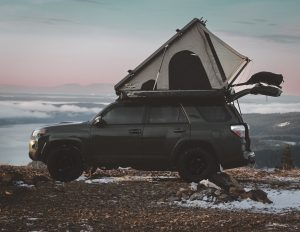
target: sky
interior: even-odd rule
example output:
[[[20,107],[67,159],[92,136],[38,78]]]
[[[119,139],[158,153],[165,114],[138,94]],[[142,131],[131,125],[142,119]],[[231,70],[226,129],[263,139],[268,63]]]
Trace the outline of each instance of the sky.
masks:
[[[300,77],[299,73],[300,43],[300,0],[294,0],[211,0],[207,1],[199,0],[153,0],[149,1],[135,0],[0,0],[0,85],[19,85],[36,87],[43,86],[55,86],[70,83],[85,85],[96,83],[116,83],[124,77],[129,69],[133,69],[173,35],[177,28],[181,28],[194,18],[203,18],[207,20],[207,28],[238,51],[253,60],[243,74],[245,79],[257,71],[269,71],[283,74],[285,81],[283,86],[285,94],[300,95]]]

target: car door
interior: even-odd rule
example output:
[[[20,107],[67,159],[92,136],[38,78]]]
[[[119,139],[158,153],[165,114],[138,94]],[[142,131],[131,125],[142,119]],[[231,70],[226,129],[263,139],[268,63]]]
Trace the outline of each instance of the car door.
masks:
[[[99,161],[105,163],[112,163],[119,162],[115,165],[121,165],[135,158],[141,152],[143,128],[143,121],[145,108],[143,105],[118,103],[113,105],[104,112],[101,113],[101,122],[92,126],[91,130],[92,152],[93,156]]]
[[[169,156],[173,149],[176,143],[181,139],[185,137],[189,137],[190,133],[190,127],[188,121],[182,108],[179,104],[153,104],[149,106],[148,105],[146,121],[144,128],[143,137],[143,154],[146,159],[154,161],[168,161]]]

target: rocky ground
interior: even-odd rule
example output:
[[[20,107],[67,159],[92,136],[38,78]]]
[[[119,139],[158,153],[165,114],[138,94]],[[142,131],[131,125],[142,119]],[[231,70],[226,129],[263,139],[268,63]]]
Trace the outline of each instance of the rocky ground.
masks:
[[[52,181],[49,176],[47,170],[41,168],[6,166],[0,166],[0,231],[7,231],[220,231],[300,231],[300,225],[300,194],[300,170],[285,171],[277,170],[259,170],[244,168],[229,170],[221,174],[227,182],[218,182],[218,176],[212,181],[190,184],[183,182],[175,172],[148,172],[129,169],[106,170],[99,170],[91,177],[81,177],[76,181],[64,184]],[[284,204],[276,198],[283,192],[287,193],[286,202],[292,205]],[[263,201],[268,199],[274,203]]]

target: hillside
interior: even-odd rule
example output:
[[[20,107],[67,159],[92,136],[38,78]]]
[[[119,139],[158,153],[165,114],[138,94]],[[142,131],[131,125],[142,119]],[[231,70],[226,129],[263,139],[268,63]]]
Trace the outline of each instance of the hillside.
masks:
[[[110,171],[100,170],[96,175],[89,177],[83,176],[76,181],[64,184],[52,181],[49,177],[46,170],[26,167],[0,166],[0,228],[4,231],[156,231],[281,231],[300,231],[299,195],[300,197],[299,170],[285,171],[276,170],[271,172],[259,171],[252,169],[234,169],[226,172],[238,181],[235,185],[245,189],[253,189],[259,192],[258,188],[263,189],[272,203],[260,202],[262,198],[254,200],[239,198],[228,198],[222,202],[218,202],[208,196],[212,193],[222,200],[224,195],[218,195],[221,190],[194,184],[183,183],[176,173],[168,172],[148,172],[129,169],[119,169]],[[229,192],[236,193],[235,188],[229,188]]]
[[[283,114],[245,114],[243,117],[246,122],[250,125],[251,145],[252,149],[256,154],[256,167],[260,168],[267,167],[279,167],[281,164],[281,158],[284,148],[290,144],[294,163],[298,167],[300,167],[300,113],[285,113]]]
[[[290,113],[278,114],[280,113],[272,114],[247,114],[243,115],[244,119],[250,126],[252,136],[257,137],[279,139],[285,138],[292,139],[292,141],[300,141],[300,113],[296,112],[294,113]]]

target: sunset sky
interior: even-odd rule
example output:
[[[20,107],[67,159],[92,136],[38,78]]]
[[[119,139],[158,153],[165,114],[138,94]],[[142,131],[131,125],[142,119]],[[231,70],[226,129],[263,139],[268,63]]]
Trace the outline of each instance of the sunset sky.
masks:
[[[249,75],[259,71],[270,71],[283,74],[285,79],[284,90],[286,94],[300,95],[300,0],[253,0],[249,1],[237,0],[154,0],[148,1],[133,0],[0,0],[0,85],[53,86],[69,83],[76,83],[86,85],[93,83],[116,83],[126,75],[128,69],[133,69],[175,33],[175,29],[182,27],[195,17],[208,19],[207,28],[237,50],[252,59],[253,63],[249,66],[244,75]]]

